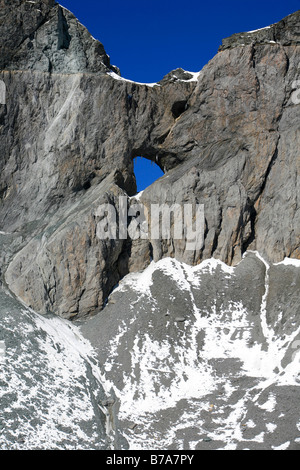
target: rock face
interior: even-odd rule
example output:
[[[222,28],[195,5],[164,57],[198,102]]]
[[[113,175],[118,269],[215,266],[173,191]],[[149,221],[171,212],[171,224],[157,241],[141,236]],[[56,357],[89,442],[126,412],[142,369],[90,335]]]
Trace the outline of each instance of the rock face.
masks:
[[[152,255],[156,261],[165,256],[173,256],[187,263],[196,264],[213,256],[231,265],[238,263],[248,248],[255,249],[269,260],[277,262],[287,257],[299,258],[299,201],[298,106],[292,102],[293,84],[298,77],[298,39],[299,12],[260,33],[250,33],[244,46],[240,47],[240,36],[225,41],[221,50],[198,75],[178,69],[153,86],[138,84],[122,79],[110,62],[101,43],[93,39],[71,13],[53,2],[39,3],[20,2],[14,13],[18,21],[3,22],[3,60],[0,78],[6,85],[6,103],[1,110],[1,147],[0,206],[1,230],[23,238],[16,255],[1,261],[7,268],[6,280],[12,290],[40,312],[56,312],[65,317],[84,316],[101,309],[112,288],[125,273],[145,267]],[[117,207],[116,195],[133,196],[136,190],[132,159],[138,154],[157,162],[166,175],[143,193],[141,200],[148,207],[153,204],[204,203],[205,217],[205,239],[202,249],[190,253],[182,240],[151,240],[139,244],[96,240],[94,208],[104,196]],[[11,5],[4,3],[3,16],[11,18]]]
[[[131,449],[189,450],[267,450],[280,449],[299,450],[299,355],[300,349],[298,296],[300,285],[300,262],[287,260],[277,265],[268,265],[258,254],[249,252],[237,267],[231,268],[217,260],[208,260],[193,268],[168,257],[150,265],[144,272],[127,276],[113,293],[105,310],[80,327],[82,334],[90,340],[97,353],[105,384],[114,384],[117,401],[119,430],[128,442]]]
[[[4,70],[28,70],[44,72],[62,72],[66,73],[87,72],[92,73],[111,69],[117,72],[116,68],[112,67],[103,46],[99,41],[93,40],[86,29],[77,20],[72,13],[58,5],[54,0],[36,1],[17,0],[17,2],[1,0],[1,22],[0,27],[2,41],[0,48],[1,58],[0,67]]]
[[[142,200],[145,204],[195,202],[205,205],[206,228],[204,248],[195,253],[186,252],[184,244],[172,240],[167,243],[154,241],[143,249],[146,265],[151,249],[155,260],[171,255],[193,264],[212,256],[231,264],[238,262],[248,247],[257,249],[270,260],[279,261],[286,256],[299,257],[299,216],[298,199],[297,108],[291,101],[292,87],[298,73],[297,46],[279,43],[261,44],[254,34],[251,44],[238,48],[239,42],[230,41],[230,49],[222,50],[200,73],[196,82],[192,75],[179,70],[172,72],[155,86],[140,85],[120,79],[100,43],[94,40],[69,12],[57,5],[49,5],[45,11],[23,2],[20,6],[20,15],[29,14],[28,31],[18,27],[18,33],[4,30],[8,43],[20,36],[3,68],[2,77],[7,89],[7,103],[3,110],[1,141],[3,156],[1,162],[2,230],[25,233],[24,247],[10,264],[7,276],[8,284],[31,305],[41,311],[59,311],[63,316],[86,315],[101,307],[112,287],[122,275],[122,271],[109,275],[110,279],[102,281],[103,267],[115,264],[110,256],[128,259],[128,247],[120,246],[117,254],[110,246],[105,246],[106,256],[99,255],[99,269],[92,271],[97,281],[92,293],[85,268],[79,260],[96,258],[90,251],[91,238],[90,206],[84,203],[91,197],[88,193],[105,184],[107,192],[114,193],[106,186],[113,181],[130,196],[136,193],[132,159],[139,154],[154,160],[169,174],[143,193]],[[60,208],[62,214],[73,213],[70,236],[66,236],[66,220],[62,233],[55,215]],[[49,231],[54,239],[69,240],[70,249],[61,251],[59,243],[46,239]],[[34,279],[33,273],[38,273],[40,288],[33,294],[29,279]],[[84,249],[75,237],[74,222],[86,243]],[[300,16],[295,13],[286,22],[286,30]],[[85,292],[89,299],[86,308],[79,308]],[[81,213],[84,207],[88,213],[76,220],[74,209]],[[95,252],[101,252],[103,245],[99,242]],[[130,261],[124,271],[135,268]],[[109,183],[103,183],[110,174]],[[75,264],[70,258],[72,251]]]
[[[18,380],[26,383],[18,427],[6,431],[1,447],[34,448],[32,429],[40,431],[38,447],[73,448],[80,439],[83,448],[142,448],[146,439],[155,449],[158,435],[163,448],[200,448],[213,437],[213,448],[280,448],[294,448],[299,445],[296,389],[299,385],[297,346],[299,342],[299,309],[298,305],[300,248],[299,67],[300,11],[261,31],[238,34],[224,40],[217,55],[197,74],[175,69],[156,84],[140,84],[122,78],[103,47],[69,11],[52,1],[1,1],[0,17],[0,272],[1,278],[0,307],[2,336],[13,358],[13,350],[26,355],[24,368],[18,368]],[[133,217],[123,213],[141,204],[149,210],[149,222],[153,221],[151,206],[200,205],[204,208],[203,243],[190,251],[187,237],[156,238],[151,231],[145,238],[124,237],[100,238],[98,229],[106,218],[100,208],[109,207],[128,229]],[[138,155],[156,162],[166,174],[137,196],[133,160]],[[32,405],[37,420],[28,422],[26,390],[38,389],[41,370],[45,381],[54,380],[52,391],[58,398],[52,411],[47,406],[47,391],[42,386]],[[3,395],[3,421],[14,419],[21,397],[7,385]],[[68,402],[66,425],[56,417],[61,413],[61,400]],[[71,394],[64,394],[60,373],[65,370]],[[19,324],[26,335],[26,344],[21,345],[21,336],[12,337]],[[15,369],[9,362],[2,381],[8,383]],[[65,318],[79,321],[81,333],[64,322]],[[42,426],[51,414],[51,439]],[[28,380],[33,353],[39,365]],[[80,333],[94,346],[97,358],[92,353]],[[289,396],[293,406],[288,408],[283,395]],[[15,404],[10,411],[5,405],[13,398]],[[75,364],[67,362],[73,353]],[[212,343],[221,346],[212,352]],[[72,381],[72,370],[79,374]],[[82,414],[81,401],[87,411]]]

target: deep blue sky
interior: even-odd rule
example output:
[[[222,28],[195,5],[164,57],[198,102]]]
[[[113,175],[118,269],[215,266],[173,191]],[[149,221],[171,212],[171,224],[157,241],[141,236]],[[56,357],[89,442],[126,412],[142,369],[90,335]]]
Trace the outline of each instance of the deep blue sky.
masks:
[[[102,42],[111,59],[112,64],[116,65],[120,68],[122,77],[141,82],[156,82],[173,69],[180,67],[186,70],[197,72],[216,54],[222,39],[234,33],[257,29],[271,24],[300,9],[299,0],[253,0],[249,1],[237,0],[210,1],[192,0],[83,0],[60,0],[61,4],[73,12],[78,19],[85,25],[94,37]]]
[[[139,157],[134,159],[134,170],[136,178],[137,184],[137,193],[143,190],[163,175],[163,172],[156,163],[141,157]]]
[[[149,1],[139,0],[60,0],[61,4],[73,12],[80,22],[84,24],[93,36],[102,42],[111,59],[111,63],[119,67],[123,77],[134,81],[150,83],[159,81],[169,72],[179,67],[189,71],[198,72],[216,54],[223,39],[235,33],[258,29],[279,21],[288,15],[300,9],[299,0],[257,0],[245,1],[241,0],[217,1],[185,0],[153,0]],[[135,170],[139,191],[161,175],[160,169],[148,161],[136,159]]]

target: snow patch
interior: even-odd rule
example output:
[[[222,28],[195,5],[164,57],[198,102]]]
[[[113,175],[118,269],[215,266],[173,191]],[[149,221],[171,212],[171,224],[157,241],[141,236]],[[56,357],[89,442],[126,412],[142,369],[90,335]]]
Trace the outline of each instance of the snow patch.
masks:
[[[148,86],[148,87],[161,86],[159,83],[144,83],[138,82],[123,78],[111,70],[108,74],[109,75],[116,80],[122,81],[134,84]],[[201,71],[199,72],[195,72],[183,71],[191,75],[191,78],[187,79],[188,80],[180,79],[174,75],[174,78],[179,81],[186,82],[197,82],[201,73]]]
[[[124,78],[115,73],[116,72],[111,71],[107,73],[109,74],[108,75],[112,77],[113,79],[129,83],[140,85],[144,85],[149,87],[160,86],[158,83],[142,83],[134,81],[127,79]]]
[[[250,31],[246,32],[250,34],[265,30],[272,28],[270,27],[272,26],[268,26],[266,27]]]
[[[95,419],[95,410],[91,377],[102,387],[102,379],[100,369],[95,360],[96,355],[89,342],[82,337],[77,327],[59,317],[45,318],[37,314],[30,309],[20,306],[18,313],[18,321],[14,322],[10,310],[4,316],[2,302],[1,321],[1,331],[7,338],[5,352],[5,363],[1,364],[0,377],[2,385],[0,391],[1,403],[7,405],[0,408],[1,422],[5,418],[5,427],[0,437],[1,448],[10,450],[45,449],[87,449],[91,446],[103,447],[106,441],[101,442]],[[107,423],[107,430],[110,418],[106,409],[102,409]],[[17,309],[15,299],[10,298],[13,306]],[[17,425],[13,414],[17,416]],[[2,296],[2,301],[6,299]]]
[[[287,257],[281,262],[273,264],[276,266],[280,265],[289,266],[293,266],[299,268],[300,268],[300,261],[299,259],[291,258],[287,258]]]
[[[258,252],[252,252],[265,266],[265,290],[261,300],[260,315],[253,317],[240,302],[227,302],[226,309],[215,301],[209,312],[195,302],[193,289],[201,289],[201,274],[214,275],[218,270],[228,279],[235,274],[235,267],[230,267],[216,259],[210,259],[192,267],[169,257],[153,263],[142,273],[130,274],[122,280],[120,290],[129,287],[139,293],[139,299],[145,297],[145,302],[150,302],[154,313],[157,306],[151,294],[154,273],[161,271],[189,299],[194,319],[185,322],[179,338],[175,341],[167,335],[159,340],[152,336],[152,330],[138,332],[130,354],[131,372],[123,373],[123,387],[115,390],[120,402],[120,420],[135,422],[139,428],[146,431],[137,433],[124,432],[132,449],[154,449],[156,437],[151,438],[151,424],[170,410],[182,406],[184,410],[178,419],[160,439],[160,448],[167,448],[176,442],[176,449],[184,448],[184,443],[176,437],[182,428],[196,427],[200,432],[205,432],[203,413],[211,413],[216,429],[208,434],[211,439],[225,443],[224,450],[235,449],[239,442],[250,441],[260,444],[264,443],[265,435],[271,433],[276,424],[266,422],[266,430],[247,439],[243,436],[246,429],[255,429],[256,424],[247,418],[250,405],[256,407],[261,414],[276,412],[277,401],[274,393],[265,394],[268,388],[286,385],[299,386],[299,352],[289,364],[283,366],[287,354],[300,331],[300,326],[282,337],[276,334],[276,326],[267,321],[267,305],[269,289],[269,274],[270,266]],[[239,388],[231,377],[248,379],[253,385],[245,390],[244,395],[236,400]],[[120,337],[126,334],[125,323],[114,338],[112,350],[115,358]],[[224,376],[215,374],[217,369],[227,364],[233,367],[233,372]],[[220,403],[210,401],[210,396],[217,395],[217,390],[222,390]],[[105,365],[108,375],[114,366],[114,361],[108,358]],[[263,335],[260,340],[253,341],[253,330]],[[135,312],[134,319],[138,319],[138,312]],[[201,347],[199,350],[199,338],[201,338]],[[197,446],[193,440],[192,447]]]

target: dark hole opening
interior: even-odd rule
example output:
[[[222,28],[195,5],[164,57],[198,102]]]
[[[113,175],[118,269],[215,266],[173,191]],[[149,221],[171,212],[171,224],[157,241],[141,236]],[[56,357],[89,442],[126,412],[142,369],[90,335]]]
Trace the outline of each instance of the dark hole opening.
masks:
[[[174,118],[176,119],[187,110],[187,101],[185,100],[183,101],[178,101],[174,103],[171,110]]]

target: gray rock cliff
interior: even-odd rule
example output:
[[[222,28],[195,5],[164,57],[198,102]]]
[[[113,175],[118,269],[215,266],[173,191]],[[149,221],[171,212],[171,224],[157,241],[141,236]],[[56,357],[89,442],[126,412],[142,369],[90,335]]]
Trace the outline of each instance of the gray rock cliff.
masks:
[[[2,10],[2,35],[0,79],[6,84],[6,104],[1,106],[1,144],[0,209],[1,231],[9,232],[14,241],[10,254],[2,254],[2,270],[11,289],[40,312],[55,311],[64,317],[85,316],[101,309],[112,288],[127,272],[145,267],[153,254],[155,261],[165,256],[173,256],[187,263],[196,264],[213,256],[231,265],[238,263],[247,249],[256,249],[270,261],[279,262],[286,257],[299,258],[299,201],[298,106],[292,102],[293,84],[298,77],[298,12],[272,27],[272,40],[265,42],[266,29],[262,33],[249,35],[250,40],[240,47],[240,40],[234,37],[223,44],[219,53],[196,75],[178,69],[153,86],[134,83],[120,77],[116,68],[112,66],[102,44],[94,39],[69,11],[50,1],[37,3],[21,2],[13,10],[10,2],[4,2]],[[144,205],[187,202],[205,205],[205,245],[194,253],[188,252],[183,240],[152,240],[148,243],[115,243],[99,241],[95,235],[96,220],[93,211],[104,196],[117,205],[118,194],[132,196],[137,192],[132,159],[139,155],[157,162],[166,175],[145,191],[141,199]]]
[[[198,73],[175,69],[155,84],[139,84],[121,77],[119,69],[112,65],[103,45],[93,38],[73,14],[53,1],[0,0],[0,300],[1,424],[0,440],[2,448],[105,449],[299,449],[299,301],[300,220],[299,45],[300,11],[269,27],[224,39],[216,56]],[[201,205],[204,209],[203,241],[193,250],[188,249],[188,237],[149,237],[100,239],[98,230],[104,216],[98,209],[109,204],[119,219],[125,209],[130,210],[140,203],[150,212],[151,205]],[[138,195],[133,162],[140,155],[158,164],[165,175]],[[125,229],[132,222],[128,216]]]
[[[141,274],[127,275],[113,293],[105,310],[80,326],[83,335],[90,340],[96,350],[106,383],[114,383],[119,420],[118,428],[132,449],[193,450],[300,450],[299,429],[299,310],[300,264],[284,263],[269,265],[255,253],[248,253],[236,267],[231,268],[219,261],[209,260],[193,267],[167,257],[151,265]]]

